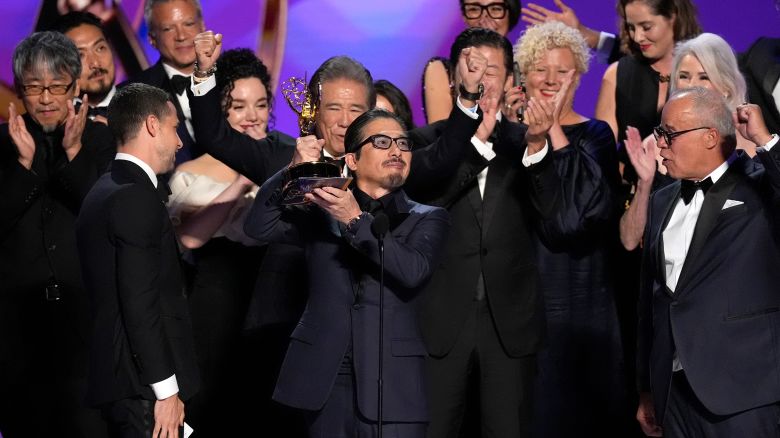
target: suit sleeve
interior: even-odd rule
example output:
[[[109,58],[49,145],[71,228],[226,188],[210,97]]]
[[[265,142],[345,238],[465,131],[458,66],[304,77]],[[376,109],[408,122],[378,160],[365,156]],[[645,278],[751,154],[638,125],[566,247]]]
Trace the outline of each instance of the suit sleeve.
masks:
[[[459,107],[455,105],[438,138],[431,144],[413,151],[409,175],[404,185],[404,191],[413,199],[423,202],[429,198],[447,183],[458,168],[458,166],[469,149],[473,149],[470,140],[475,133],[482,119],[482,112],[478,112],[479,117],[475,119],[465,114]]]
[[[35,203],[37,199],[45,193],[44,182],[39,176],[23,167],[14,157],[3,158],[3,163],[0,169],[0,199],[2,199],[2,208],[0,208],[0,241],[4,240],[13,230],[16,224],[30,207]]]
[[[650,198],[648,210],[648,219],[645,229],[643,239],[645,243],[643,247],[640,274],[640,279],[637,314],[638,319],[637,324],[636,384],[638,392],[650,392],[650,354],[653,339],[652,308],[654,277],[656,270],[654,257],[655,247],[651,241],[650,231],[653,225],[655,193]]]
[[[617,211],[616,197],[618,180],[617,171],[618,167],[614,137],[608,127],[604,124],[603,129],[586,131],[575,143],[553,152],[554,156],[553,165],[558,176],[560,187],[559,192],[561,201],[557,210],[552,216],[539,221],[540,234],[548,247],[563,250],[590,245],[605,238],[604,234],[614,225]]]
[[[116,266],[119,309],[129,341],[134,361],[137,366],[141,383],[148,385],[162,381],[174,374],[173,358],[168,344],[161,319],[161,296],[159,288],[161,243],[163,232],[162,213],[156,208],[163,208],[154,192],[134,186],[119,192],[113,202],[110,215],[111,231],[116,247]]]
[[[416,223],[410,234],[401,240],[388,233],[384,240],[385,271],[388,276],[406,288],[416,288],[422,286],[431,276],[439,260],[450,225],[450,218],[446,210],[437,208],[428,213]],[[343,235],[350,245],[379,267],[379,249],[378,242],[370,230],[374,217],[369,214],[363,214],[357,222],[348,230],[344,231]]]
[[[271,153],[273,145],[269,138],[256,140],[233,129],[228,123],[221,109],[219,91],[216,86],[202,96],[195,96],[190,89],[187,90],[191,109],[193,126],[198,143],[204,150],[234,170],[250,179],[258,185],[262,185],[271,174],[272,160]]]
[[[296,212],[292,209],[286,211],[281,204],[281,191],[283,183],[283,169],[270,178],[262,185],[246,218],[243,231],[249,236],[262,242],[275,243],[283,243],[302,246],[301,238],[293,218]]]

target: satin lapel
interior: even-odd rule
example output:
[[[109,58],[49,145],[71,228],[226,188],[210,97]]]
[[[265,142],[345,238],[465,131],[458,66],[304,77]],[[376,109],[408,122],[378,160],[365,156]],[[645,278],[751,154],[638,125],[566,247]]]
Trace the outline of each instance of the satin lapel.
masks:
[[[670,220],[675,207],[680,197],[680,182],[676,180],[673,184],[673,189],[668,190],[668,195],[670,198],[666,200],[665,204],[664,219],[657,230],[652,230],[654,236],[651,236],[651,241],[656,241],[656,276],[662,284],[665,284],[665,258],[663,237],[663,233]],[[668,288],[665,288],[668,294],[669,292]]]
[[[489,169],[485,186],[485,191],[483,199],[483,236],[488,229],[506,186],[511,179],[506,177],[511,171],[509,161],[499,157],[495,157],[491,162]]]
[[[476,177],[471,184],[472,184],[471,188],[468,191],[466,196],[472,208],[476,218],[482,228],[483,216],[483,201],[479,191],[478,183]],[[491,173],[488,171],[488,175]]]
[[[728,197],[732,192],[738,180],[731,167],[715,185],[714,184],[705,197],[694,231],[680,275],[676,289],[679,293],[683,291],[689,279],[690,273],[695,265],[711,231],[715,226],[724,204]]]

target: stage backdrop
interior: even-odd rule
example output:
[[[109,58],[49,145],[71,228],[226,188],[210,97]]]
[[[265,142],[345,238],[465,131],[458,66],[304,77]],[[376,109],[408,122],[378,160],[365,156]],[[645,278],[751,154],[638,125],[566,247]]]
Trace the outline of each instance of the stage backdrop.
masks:
[[[416,123],[423,123],[420,80],[425,61],[435,55],[446,56],[454,38],[463,28],[457,0],[287,0],[287,30],[280,78],[313,73],[321,62],[333,55],[348,55],[362,61],[376,79],[388,79],[401,88],[411,100]],[[737,2],[725,2],[721,0],[698,0],[697,5],[702,26],[707,31],[720,34],[738,51],[745,50],[753,40],[762,35],[779,36],[780,17],[773,0],[744,0]],[[260,31],[259,21],[265,0],[201,0],[207,28],[224,34],[225,48],[243,47],[257,48]],[[39,5],[37,1],[0,0],[3,23],[0,41],[0,79],[8,85],[12,83],[11,56],[15,44],[34,29]],[[582,21],[592,27],[616,32],[617,17],[613,0],[569,0],[568,4],[575,8]],[[587,116],[592,116],[602,75],[606,66],[594,60],[589,73],[583,79],[575,100],[576,110]],[[150,63],[156,62],[157,54],[145,41],[146,29],[142,22],[142,0],[113,1],[113,7],[120,7],[138,31]],[[278,93],[275,99],[276,129],[295,135],[297,130],[293,114]],[[525,26],[522,22],[508,37],[514,43]],[[539,0],[543,6],[554,8],[551,0]]]

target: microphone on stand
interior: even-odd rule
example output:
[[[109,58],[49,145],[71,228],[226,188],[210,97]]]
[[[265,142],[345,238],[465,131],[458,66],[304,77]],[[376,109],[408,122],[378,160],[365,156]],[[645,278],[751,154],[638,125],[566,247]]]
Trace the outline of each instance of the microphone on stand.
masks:
[[[378,239],[379,249],[380,269],[379,310],[379,334],[378,373],[378,409],[377,413],[378,423],[378,438],[382,438],[383,420],[383,355],[384,297],[384,238],[389,228],[389,217],[384,213],[379,211],[375,216],[371,226],[371,233]]]

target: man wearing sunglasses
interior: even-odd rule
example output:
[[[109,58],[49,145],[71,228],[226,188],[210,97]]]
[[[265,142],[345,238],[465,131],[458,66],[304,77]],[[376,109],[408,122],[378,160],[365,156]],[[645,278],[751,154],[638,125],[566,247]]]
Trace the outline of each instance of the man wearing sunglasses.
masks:
[[[105,436],[105,428],[97,412],[82,408],[85,386],[88,328],[88,303],[81,276],[75,241],[74,222],[83,198],[91,186],[106,169],[114,154],[114,142],[107,127],[87,120],[86,111],[75,112],[72,101],[79,93],[78,81],[82,66],[77,48],[66,36],[55,32],[34,33],[19,43],[13,57],[15,87],[26,111],[25,116],[11,103],[9,122],[0,127],[0,277],[0,430],[6,438],[18,436]]]
[[[733,115],[720,94],[701,88],[677,90],[664,105],[661,124],[655,131],[661,156],[670,176],[679,180],[651,196],[645,232],[639,310],[638,383],[641,394],[637,418],[646,435],[684,437],[776,436],[780,400],[780,370],[777,331],[780,326],[780,269],[778,188],[780,184],[780,153],[776,145],[778,138],[767,131],[758,105],[742,104]],[[757,157],[753,160],[742,151],[736,151],[735,125],[742,135],[757,144]],[[646,162],[655,165],[653,158],[636,141],[632,154],[647,154]]]
[[[245,227],[246,233],[260,240],[301,245],[306,253],[309,298],[305,311],[293,333],[274,393],[274,400],[304,410],[310,437],[336,437],[377,436],[377,386],[379,346],[383,344],[384,360],[383,430],[389,436],[424,437],[428,413],[423,372],[426,353],[417,324],[417,306],[419,294],[436,268],[449,224],[449,216],[444,209],[422,205],[410,200],[401,188],[409,174],[413,156],[403,123],[396,115],[380,109],[372,109],[357,117],[347,129],[344,138],[345,162],[355,179],[354,189],[347,191],[329,187],[318,188],[306,195],[312,204],[306,211],[283,209],[278,193],[283,182],[281,171],[262,186]],[[385,281],[383,338],[379,342],[379,246],[373,231],[380,215],[385,215],[390,228],[384,236]],[[306,160],[306,155],[296,155],[295,163]]]

